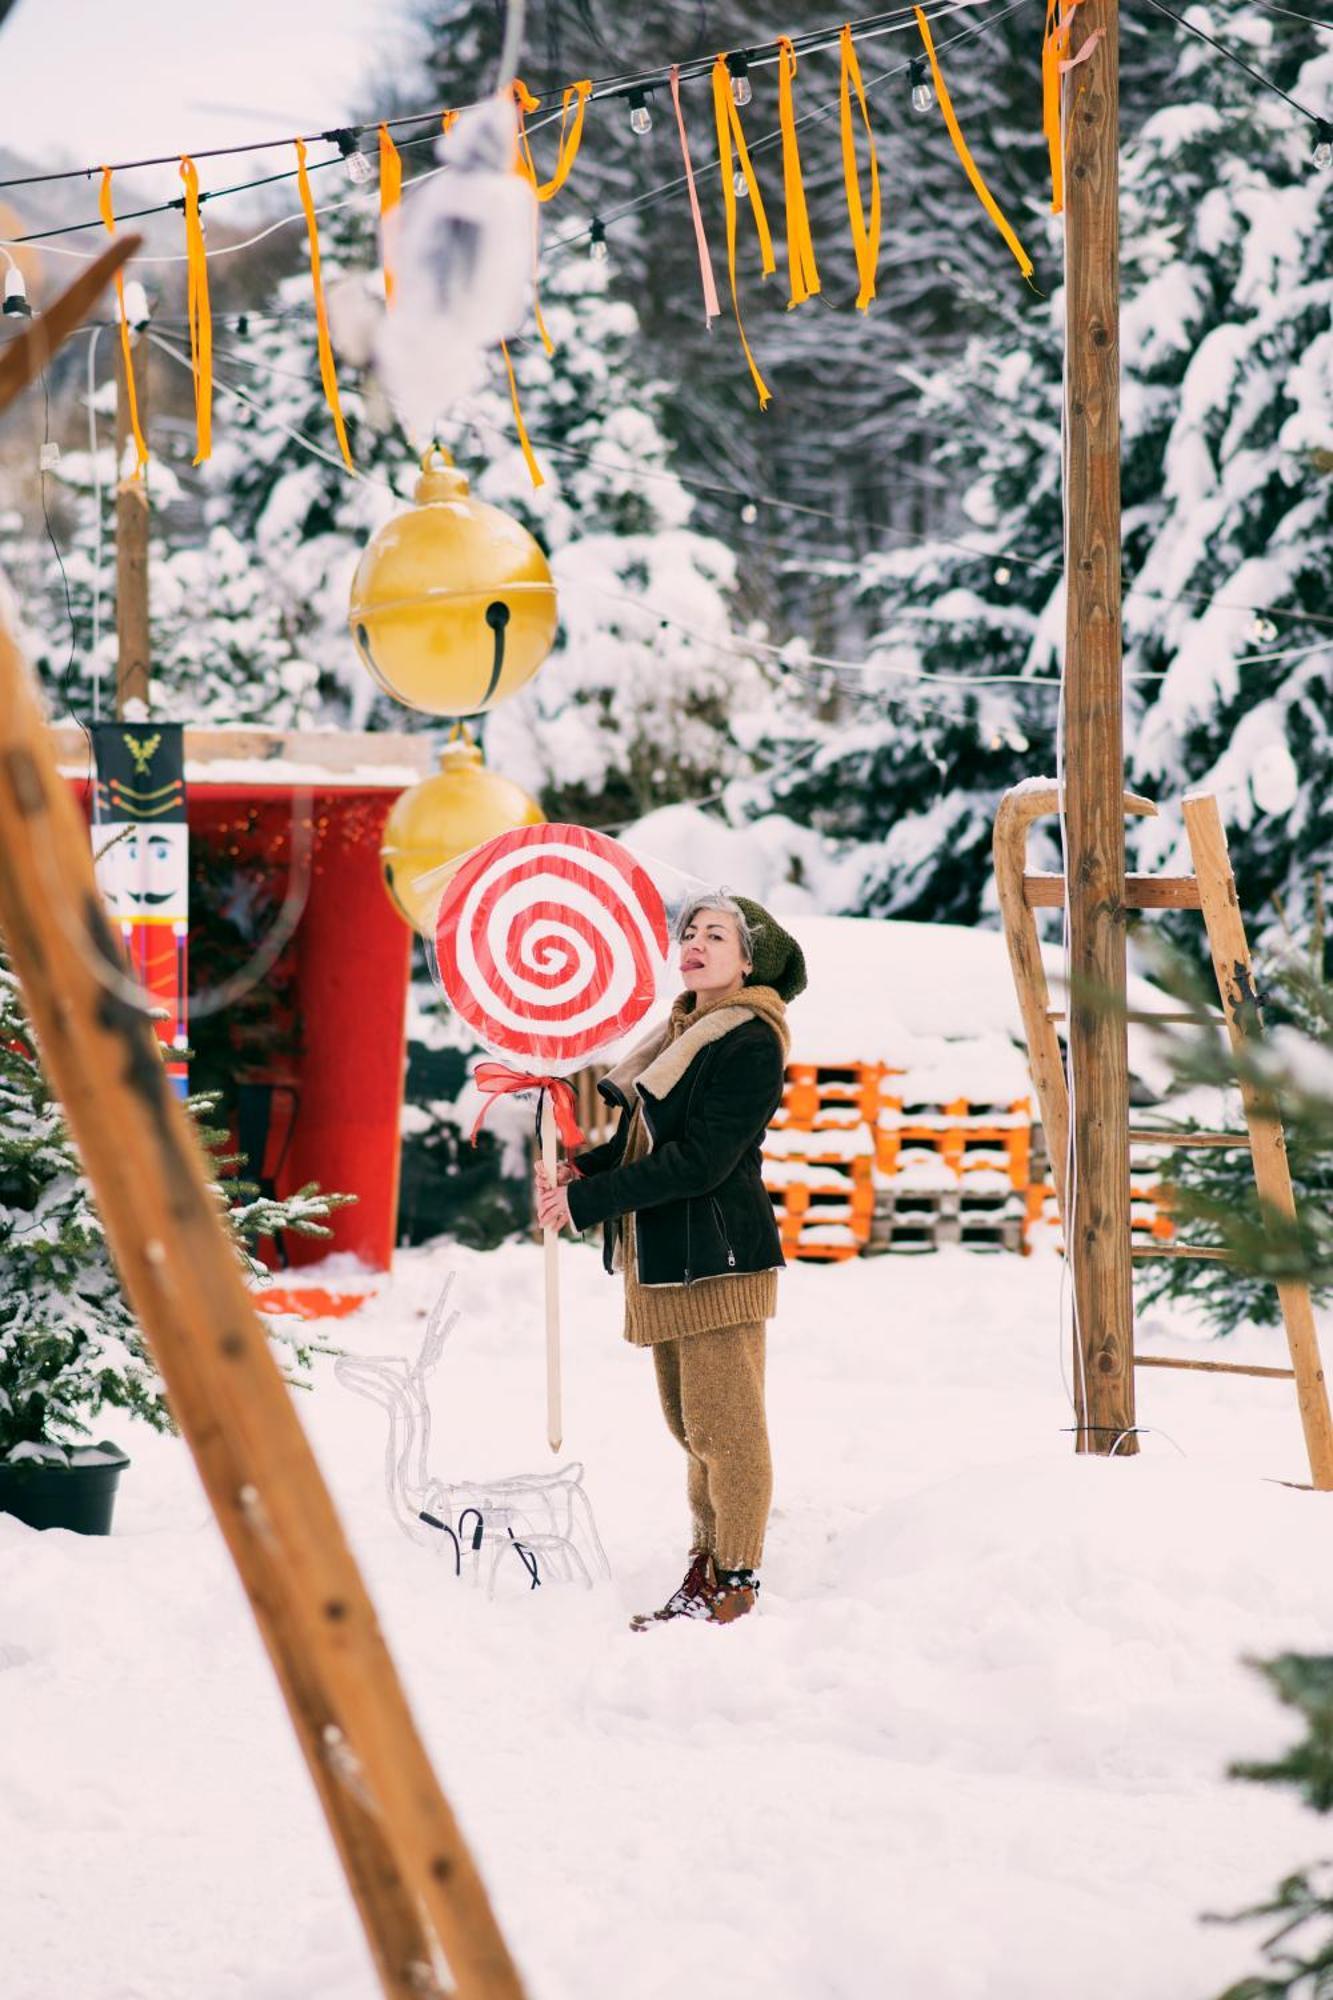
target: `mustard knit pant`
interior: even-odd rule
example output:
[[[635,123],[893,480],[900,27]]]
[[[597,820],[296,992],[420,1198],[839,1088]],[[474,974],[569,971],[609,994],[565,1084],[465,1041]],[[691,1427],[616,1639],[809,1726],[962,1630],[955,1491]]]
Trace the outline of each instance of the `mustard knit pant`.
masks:
[[[669,1429],[688,1455],[687,1492],[692,1518],[692,1548],[709,1551],[720,1569],[756,1568],[760,1565],[772,1491],[772,1468],[766,1421],[764,1389],[766,1326],[763,1321],[655,1343],[652,1347],[659,1395]]]

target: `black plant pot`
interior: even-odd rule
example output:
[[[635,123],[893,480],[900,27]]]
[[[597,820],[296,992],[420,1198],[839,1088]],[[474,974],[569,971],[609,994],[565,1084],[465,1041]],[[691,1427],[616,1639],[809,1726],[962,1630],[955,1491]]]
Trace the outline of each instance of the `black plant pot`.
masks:
[[[32,1460],[15,1463],[0,1460],[0,1513],[8,1513],[37,1529],[60,1528],[87,1535],[110,1534],[115,1495],[121,1473],[131,1462],[114,1444],[103,1442],[95,1445],[70,1447],[68,1466]]]

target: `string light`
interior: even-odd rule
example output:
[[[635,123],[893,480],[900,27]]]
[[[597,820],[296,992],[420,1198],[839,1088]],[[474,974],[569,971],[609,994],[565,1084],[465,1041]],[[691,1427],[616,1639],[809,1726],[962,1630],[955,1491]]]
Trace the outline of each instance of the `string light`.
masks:
[[[374,169],[370,160],[359,148],[357,131],[352,128],[339,128],[321,136],[334,142],[338,147],[348,179],[354,186],[361,187],[367,185],[373,178]]]
[[[5,276],[3,310],[4,315],[28,318],[32,316],[30,304],[27,297],[26,286],[22,271],[14,261],[9,259]]]
[[[755,524],[758,518],[758,507],[753,499],[747,499],[740,508],[740,520],[747,526]]]
[[[735,193],[739,196],[743,196],[747,193],[748,185],[744,171],[739,168],[735,172],[733,178],[733,185]]]
[[[735,52],[727,56],[727,65],[732,81],[732,93],[735,104],[740,108],[744,108],[752,101],[753,93],[749,75],[749,65],[745,53]]]
[[[889,14],[865,17],[850,24],[858,42],[913,29],[913,10],[903,7]],[[382,121],[393,128],[429,120],[430,133],[399,141],[399,150],[437,143],[439,112],[404,115],[345,130],[354,144],[358,133],[377,130]],[[1026,0],[1009,0],[998,11],[939,46],[944,50],[986,33],[1026,4]],[[284,170],[213,190],[208,197],[211,201],[296,179],[296,169]],[[19,245],[104,227],[100,218],[16,236],[7,240]],[[191,157],[198,159],[266,150],[292,143],[290,137],[227,147],[191,149]],[[85,178],[95,169],[87,167],[0,180],[0,189],[67,179]],[[804,55],[837,48],[840,29],[793,37],[798,53]],[[610,77],[596,83],[591,102],[632,95],[651,95],[654,86],[640,86],[629,94],[621,77]],[[244,249],[280,228],[302,221],[300,209],[276,220],[254,236],[224,246],[221,255]],[[680,182],[672,181],[623,205],[611,218],[618,219],[675,192]],[[932,21],[969,10],[976,0],[929,0]],[[182,208],[178,199],[124,212],[117,220],[124,223]],[[113,163],[113,171],[176,162],[177,154]],[[681,65],[682,78],[704,76],[711,70],[712,58]],[[558,110],[531,122],[530,133],[561,118]],[[872,88],[903,72],[901,65],[876,77],[867,87]],[[752,152],[777,143],[780,135],[775,132],[751,145]],[[831,106],[825,106],[798,119],[801,124],[827,115]],[[309,140],[337,141],[337,131],[303,135]],[[336,159],[310,162],[310,173],[338,164]],[[58,254],[91,258],[92,254],[57,245]],[[184,256],[142,258],[153,263],[185,262]],[[555,246],[557,250],[571,247],[581,237],[561,239]],[[339,208],[341,202],[322,205],[320,215]],[[418,177],[423,182],[442,169],[435,168]]]
[[[919,113],[928,112],[935,101],[935,93],[927,74],[926,62],[920,58],[912,58],[909,67],[910,91],[912,107]]]
[[[609,246],[605,226],[600,218],[594,218],[590,229],[589,255],[594,262],[605,264],[609,258]]]
[[[1333,124],[1320,120],[1316,127],[1316,142],[1313,153],[1313,163],[1317,169],[1326,170],[1333,164]]]
[[[1009,566],[1002,564],[993,571],[993,579],[995,584],[1002,587],[1008,584],[1012,577],[1012,572]]]
[[[146,292],[141,282],[128,278],[123,284],[123,304],[125,321],[134,332],[142,331],[149,323],[151,315]]]
[[[637,90],[629,93],[630,115],[629,121],[632,130],[639,136],[644,136],[651,131],[653,122],[652,115],[647,102],[647,93],[643,90]]]

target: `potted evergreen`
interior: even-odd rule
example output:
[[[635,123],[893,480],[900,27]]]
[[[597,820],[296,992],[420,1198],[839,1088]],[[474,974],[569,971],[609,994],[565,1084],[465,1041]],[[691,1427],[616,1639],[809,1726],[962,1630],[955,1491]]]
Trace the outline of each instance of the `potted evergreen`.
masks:
[[[38,1061],[16,978],[0,954],[0,1509],[39,1527],[60,1526],[95,1535],[109,1532],[116,1485],[129,1457],[112,1443],[88,1443],[91,1422],[105,1409],[126,1411],[160,1431],[172,1428],[163,1386],[123,1293],[72,1140]],[[280,1226],[311,1235],[329,1235],[322,1218],[351,1198],[305,1188],[287,1202],[256,1200],[249,1185],[231,1180],[219,1192],[241,1255],[256,1277],[263,1271],[246,1253],[245,1239]],[[205,1126],[212,1099],[191,1100],[206,1145],[218,1137]],[[308,1358],[306,1349],[291,1348],[298,1367]]]

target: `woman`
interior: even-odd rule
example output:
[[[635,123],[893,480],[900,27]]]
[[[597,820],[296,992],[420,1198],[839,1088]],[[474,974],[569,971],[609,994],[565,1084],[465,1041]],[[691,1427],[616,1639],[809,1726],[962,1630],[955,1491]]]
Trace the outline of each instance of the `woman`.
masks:
[[[669,1429],[687,1453],[692,1542],[686,1577],[661,1610],[632,1620],[636,1630],[682,1616],[729,1624],[755,1607],[772,1483],[764,1400],[765,1325],[776,1309],[777,1273],[784,1261],[772,1206],[761,1179],[760,1143],[781,1098],[789,1044],[785,1005],[805,988],[806,974],[801,948],[760,905],[719,892],[698,898],[685,911],[677,929],[683,990],[665,1026],[639,1045],[598,1087],[622,1114],[612,1139],[560,1166],[556,1186],[537,1168],[539,1217],[547,1227],[605,1225],[604,1263],[625,1275],[625,1338],[652,1350],[661,1404]]]

